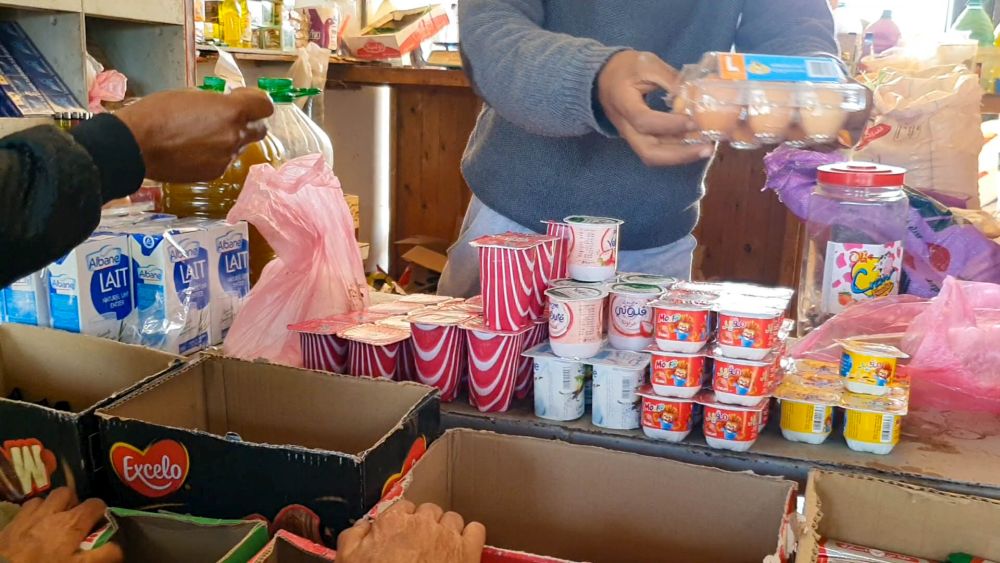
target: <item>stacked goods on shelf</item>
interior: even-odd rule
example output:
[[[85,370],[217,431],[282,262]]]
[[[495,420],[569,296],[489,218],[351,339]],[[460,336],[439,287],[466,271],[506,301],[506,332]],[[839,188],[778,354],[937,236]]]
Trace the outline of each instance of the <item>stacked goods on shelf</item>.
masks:
[[[821,444],[831,434],[834,408],[842,408],[844,412],[843,433],[848,446],[853,450],[884,455],[890,453],[899,440],[902,420],[908,411],[910,383],[908,377],[897,369],[897,361],[909,357],[893,346],[852,340],[838,341],[843,350],[840,366],[805,360],[794,361],[789,365],[783,382],[774,392],[781,402],[781,427],[783,436],[788,440],[813,444]]]
[[[74,97],[67,86],[41,54],[37,48],[17,22],[0,22],[0,72],[4,79],[0,85],[0,117],[52,116],[62,114],[80,116],[88,113]]]

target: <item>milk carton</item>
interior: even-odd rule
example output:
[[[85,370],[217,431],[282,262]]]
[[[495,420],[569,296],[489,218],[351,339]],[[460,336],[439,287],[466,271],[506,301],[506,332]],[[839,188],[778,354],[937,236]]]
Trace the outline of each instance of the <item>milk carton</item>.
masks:
[[[250,289],[249,237],[247,224],[242,222],[233,225],[220,221],[215,221],[203,224],[209,243],[209,273],[211,297],[209,338],[212,344],[221,344],[228,332],[241,308]]]
[[[6,311],[6,322],[47,327],[50,326],[50,318],[48,292],[48,272],[44,269],[16,281],[6,288],[0,291],[1,311]],[[5,320],[1,317],[4,313],[0,312],[0,320]]]
[[[120,235],[98,235],[90,238],[65,256],[49,266],[49,299],[52,328],[113,339],[120,339],[123,323],[133,312],[132,281],[127,239]]]
[[[129,247],[134,266],[136,314],[126,325],[126,338],[127,342],[158,348],[172,353],[189,354],[199,351],[208,345],[209,309],[210,300],[208,243],[204,231],[194,228],[176,228],[153,224],[138,226],[128,235]]]

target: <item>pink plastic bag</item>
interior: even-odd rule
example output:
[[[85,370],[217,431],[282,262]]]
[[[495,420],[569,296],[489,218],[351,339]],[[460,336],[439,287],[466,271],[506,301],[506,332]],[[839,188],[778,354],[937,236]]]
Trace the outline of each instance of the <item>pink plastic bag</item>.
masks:
[[[289,324],[362,309],[368,305],[368,293],[361,256],[354,235],[353,221],[338,179],[320,155],[296,158],[277,170],[268,165],[257,165],[252,168],[239,198],[227,217],[230,222],[245,220],[257,228],[279,257],[266,266],[234,323],[224,343],[225,354],[250,360],[261,358],[288,365],[302,366],[299,336],[286,330]]]
[[[101,103],[107,101],[114,102],[119,102],[125,99],[127,87],[127,78],[120,72],[113,70],[106,70],[97,74],[94,81],[88,93],[88,109],[93,113],[103,113],[107,111]]]
[[[943,282],[941,294],[929,300],[907,295],[896,296],[865,302],[849,308],[794,344],[789,351],[792,356],[830,362],[839,362],[841,351],[836,339],[857,338],[879,341],[896,345],[911,356],[907,366],[912,379],[911,405],[915,408],[964,411],[984,411],[1000,414],[1000,288],[1000,284],[960,281],[950,277]]]

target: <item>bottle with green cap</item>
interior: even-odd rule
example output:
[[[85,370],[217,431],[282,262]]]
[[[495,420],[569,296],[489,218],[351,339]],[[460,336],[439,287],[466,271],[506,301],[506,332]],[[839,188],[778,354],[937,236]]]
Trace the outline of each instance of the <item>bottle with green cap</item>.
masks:
[[[164,212],[183,217],[203,217],[223,220],[238,198],[252,166],[262,164],[280,165],[283,159],[284,151],[280,141],[270,133],[263,140],[247,146],[233,161],[220,178],[211,181],[187,184],[164,184],[162,189]],[[274,258],[274,252],[259,233],[250,227],[250,255],[251,281],[255,282],[266,264]],[[226,81],[222,78],[211,76],[205,78],[200,90],[225,93]]]
[[[952,27],[952,31],[968,33],[970,39],[978,41],[980,46],[987,47],[992,46],[994,42],[994,28],[993,23],[990,17],[984,9],[981,0],[969,0],[968,4],[958,17]]]
[[[268,92],[275,105],[275,112],[267,121],[269,131],[278,138],[285,150],[286,159],[290,159],[313,154],[321,154],[332,168],[334,161],[334,153],[332,143],[328,135],[301,110],[295,102],[300,98],[322,94],[318,89],[295,89],[291,79],[266,77],[258,79],[258,87]]]

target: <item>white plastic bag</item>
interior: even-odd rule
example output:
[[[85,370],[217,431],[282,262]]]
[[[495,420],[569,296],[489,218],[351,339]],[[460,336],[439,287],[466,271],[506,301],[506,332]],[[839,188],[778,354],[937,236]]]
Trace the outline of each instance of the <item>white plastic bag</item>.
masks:
[[[906,185],[919,189],[955,194],[970,198],[970,206],[978,207],[978,157],[983,145],[983,137],[980,130],[980,108],[982,93],[977,76],[968,72],[963,66],[930,68],[910,75],[891,69],[883,69],[882,83],[874,91],[874,120],[867,130],[854,158],[907,168]]]
[[[291,160],[276,171],[271,165],[257,165],[252,168],[239,198],[226,219],[230,222],[245,220],[257,228],[274,250],[278,257],[266,266],[259,281],[250,292],[224,343],[226,355],[250,360],[261,358],[288,365],[302,366],[302,358],[298,335],[287,330],[287,325],[362,309],[368,305],[368,291],[361,257],[354,234],[353,221],[338,180],[321,155],[312,155]]]

